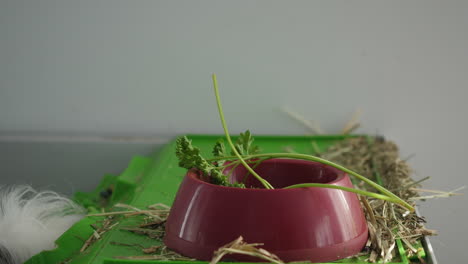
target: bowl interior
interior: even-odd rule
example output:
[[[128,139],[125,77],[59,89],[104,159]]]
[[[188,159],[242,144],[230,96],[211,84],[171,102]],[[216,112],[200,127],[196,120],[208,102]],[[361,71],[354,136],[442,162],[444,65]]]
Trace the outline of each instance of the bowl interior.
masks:
[[[333,168],[316,162],[298,160],[284,159],[271,159],[263,162],[254,169],[260,176],[268,181],[275,188],[281,188],[296,184],[305,183],[331,183],[337,180],[339,176],[345,174]],[[230,182],[244,182],[247,188],[263,188],[263,185],[254,177],[250,174],[244,166],[240,165],[235,168],[230,177]],[[227,175],[231,173],[232,167],[229,167],[223,172]]]

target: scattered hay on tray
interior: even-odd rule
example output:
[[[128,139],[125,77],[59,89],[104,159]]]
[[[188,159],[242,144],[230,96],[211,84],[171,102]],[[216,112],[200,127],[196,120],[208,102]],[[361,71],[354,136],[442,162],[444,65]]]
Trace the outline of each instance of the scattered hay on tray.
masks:
[[[109,215],[105,219],[97,223],[90,226],[95,230],[93,230],[93,234],[85,241],[79,252],[81,253],[85,251],[90,246],[101,238],[103,234],[115,227],[118,223],[113,215]]]
[[[120,223],[116,220],[118,219],[139,216],[144,216],[141,224],[137,226],[123,227],[119,227],[119,229],[144,235],[157,240],[162,240],[164,233],[164,225],[169,214],[170,208],[166,205],[160,203],[148,206],[147,209],[143,210],[129,205],[119,203],[113,206],[113,208],[123,208],[127,210],[123,211],[114,211],[90,214],[86,215],[90,217],[106,217],[100,221],[99,220],[97,225],[91,225],[95,230],[91,236],[85,241],[79,252],[83,252],[102,237],[103,234],[117,226]],[[141,252],[149,254],[153,251],[158,253],[162,259],[169,259],[173,260],[178,259],[182,259],[186,260],[187,258],[181,256],[164,248],[159,248],[159,246],[154,246],[149,248],[143,248]],[[121,245],[127,245],[129,244],[115,243]],[[154,260],[158,258],[150,258]]]
[[[170,207],[161,203],[147,206],[147,209],[141,209],[125,204],[118,204],[114,205],[114,208],[123,208],[128,210],[122,211],[117,211],[92,214],[87,216],[108,216],[105,218],[120,216],[126,218],[139,216],[143,216],[141,223],[136,226],[130,226],[118,227],[119,230],[127,231],[146,236],[158,242],[162,242],[165,232],[165,224],[170,211]],[[137,244],[127,244],[113,241],[109,242],[114,245],[134,247],[139,248],[144,255],[134,256],[116,256],[115,259],[138,260],[150,260],[173,261],[193,261],[194,259],[185,257],[169,249],[163,245],[154,245],[147,247]],[[112,225],[109,229],[115,227],[117,223]]]
[[[215,264],[219,262],[225,255],[230,254],[239,254],[243,255],[250,256],[262,259],[272,263],[283,264],[283,262],[275,255],[271,253],[264,249],[257,247],[263,245],[262,243],[253,243],[251,244],[244,242],[242,236],[240,236],[235,240],[223,246],[215,251],[212,259],[209,264]]]
[[[165,245],[154,245],[146,248],[141,245],[137,244],[128,244],[116,242],[109,242],[113,245],[133,247],[139,248],[145,255],[131,256],[116,256],[115,259],[136,260],[149,260],[172,261],[193,261],[196,259],[189,258],[181,255],[173,251],[168,249]]]

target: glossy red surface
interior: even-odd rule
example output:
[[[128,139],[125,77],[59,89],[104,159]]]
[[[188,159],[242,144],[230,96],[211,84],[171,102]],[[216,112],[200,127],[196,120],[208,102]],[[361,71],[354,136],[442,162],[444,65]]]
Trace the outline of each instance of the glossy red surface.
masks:
[[[332,261],[356,254],[363,248],[368,236],[367,224],[359,200],[355,194],[335,189],[315,188],[278,189],[293,184],[312,182],[331,184],[352,187],[352,183],[346,174],[331,167],[314,162],[283,159],[272,159],[262,163],[256,170],[259,174],[270,182],[276,189],[272,190],[249,188],[244,189],[219,186],[202,181],[196,171],[189,171],[181,184],[166,224],[166,235],[164,241],[168,247],[184,255],[202,260],[209,260],[215,250],[242,235],[247,243],[264,243],[264,248],[276,254],[284,261],[297,261],[306,260],[314,262]],[[239,166],[233,173],[232,180],[243,179],[246,173],[245,167]],[[250,176],[246,180],[247,187],[260,187],[256,179]],[[228,259],[255,261],[241,256],[231,255]]]

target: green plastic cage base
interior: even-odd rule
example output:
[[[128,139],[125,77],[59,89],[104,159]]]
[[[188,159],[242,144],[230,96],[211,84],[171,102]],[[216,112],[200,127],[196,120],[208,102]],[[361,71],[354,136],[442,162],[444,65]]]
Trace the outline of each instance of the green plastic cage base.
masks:
[[[185,169],[178,167],[178,162],[175,156],[175,141],[171,141],[162,150],[147,157],[137,156],[133,158],[125,171],[118,176],[106,175],[95,190],[89,193],[76,192],[74,199],[88,209],[90,213],[100,212],[100,208],[107,208],[118,202],[127,204],[139,208],[146,208],[149,204],[162,203],[170,206],[186,171]],[[116,227],[105,233],[102,237],[83,252],[79,252],[85,241],[94,233],[91,224],[103,219],[103,217],[86,217],[74,225],[56,241],[57,249],[42,252],[33,257],[25,263],[31,264],[69,263],[74,264],[119,264],[130,263],[135,264],[154,263],[169,264],[188,263],[184,261],[130,260],[117,259],[118,256],[134,256],[143,255],[140,248],[116,245],[111,242],[118,242],[128,244],[138,244],[144,247],[149,247],[157,244],[154,240],[147,237],[119,229],[119,227],[134,225],[138,219],[127,218],[120,221]],[[314,153],[313,140],[322,151],[332,145],[350,136],[336,135],[323,135],[319,136],[255,136],[256,142],[265,153],[283,151],[284,147],[289,146],[301,153]],[[194,145],[200,148],[204,156],[210,157],[212,148],[216,140],[224,137],[220,135],[190,135]],[[401,241],[397,240],[398,255],[388,264],[400,264],[419,263],[417,256],[410,259],[406,256],[406,250]],[[111,198],[106,201],[100,198],[99,192],[108,188],[114,188]],[[364,264],[366,257],[339,260],[332,263],[359,263]],[[418,255],[423,258],[427,258],[424,250]],[[190,261],[190,263],[207,263],[200,261]],[[423,248],[421,243],[415,248]]]

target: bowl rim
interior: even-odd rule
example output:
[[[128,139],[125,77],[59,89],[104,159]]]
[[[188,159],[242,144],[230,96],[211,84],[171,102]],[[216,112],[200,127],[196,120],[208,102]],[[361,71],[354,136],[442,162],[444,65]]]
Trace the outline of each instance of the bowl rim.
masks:
[[[225,186],[213,184],[202,180],[199,178],[200,174],[198,169],[189,169],[185,176],[201,185],[205,185],[210,188],[216,188],[223,189],[231,191],[246,192],[294,192],[301,191],[305,189],[326,189],[328,190],[343,191],[341,190],[327,188],[315,187],[306,187],[286,189],[282,188],[273,189],[253,188],[244,188]],[[264,161],[264,162],[277,161],[286,163],[288,162],[308,164],[313,164],[317,166],[324,167],[331,170],[337,174],[337,177],[333,180],[324,184],[336,185],[340,185],[339,183],[343,181],[345,178],[349,178],[348,174],[329,165],[313,161],[293,159],[283,158],[273,158]]]

